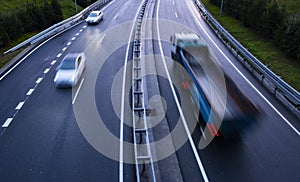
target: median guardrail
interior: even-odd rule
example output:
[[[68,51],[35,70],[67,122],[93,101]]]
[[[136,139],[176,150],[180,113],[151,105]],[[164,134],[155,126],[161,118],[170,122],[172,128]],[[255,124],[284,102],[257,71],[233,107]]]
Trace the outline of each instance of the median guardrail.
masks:
[[[208,12],[203,4],[198,0],[194,0],[195,3],[203,18],[214,31],[224,42],[228,47],[230,47],[235,54],[235,56],[245,64],[246,62],[252,69],[252,71],[256,71],[261,77],[262,83],[267,78],[273,85],[273,93],[275,94],[279,91],[286,99],[290,103],[298,110],[300,109],[300,93],[288,84],[277,75],[273,72],[259,60],[253,55],[244,47],[228,32],[224,29],[212,15]]]
[[[56,24],[37,34],[21,43],[3,53],[6,54],[12,52],[26,45],[29,45],[34,44],[51,36],[60,32],[61,32],[66,29],[77,23],[86,17],[89,12],[93,10],[97,9],[101,7],[110,1],[112,0],[101,0],[94,3],[88,7],[83,10],[79,13],[63,21]]]

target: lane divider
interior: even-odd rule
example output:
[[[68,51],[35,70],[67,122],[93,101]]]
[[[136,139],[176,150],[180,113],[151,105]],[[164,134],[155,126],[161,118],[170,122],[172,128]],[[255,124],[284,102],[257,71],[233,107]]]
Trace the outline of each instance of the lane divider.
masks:
[[[0,134],[1,137],[2,135],[12,122],[14,118],[17,114],[22,108],[25,103],[35,90],[39,83],[40,84],[44,78],[51,69],[57,62],[56,58],[54,61],[53,59],[50,64],[50,67],[46,68],[45,69],[43,72],[44,75],[41,77],[37,78],[36,82],[35,80],[35,85],[33,88],[29,89],[27,93],[24,101],[20,102],[19,103],[15,108],[16,111],[12,117],[7,118],[3,125],[2,124],[2,128],[4,128]],[[60,58],[63,54],[68,48],[72,43],[70,40],[67,44],[67,46],[62,49],[62,52],[58,53],[56,57],[57,58]],[[79,32],[75,34],[75,36],[79,36],[82,31],[87,27],[85,26],[83,26],[83,28],[79,30]],[[75,101],[78,93],[76,93],[76,95],[72,103],[73,105]],[[83,78],[82,80],[79,87],[79,90],[84,80]],[[73,36],[72,41],[76,40],[74,38]]]
[[[43,73],[46,74],[50,71],[50,68],[46,68]]]
[[[66,51],[67,47],[65,47],[61,50],[64,52]]]
[[[26,102],[22,101],[24,102],[20,102],[16,107],[15,110],[20,110],[24,104]]]
[[[26,94],[28,96],[29,96],[33,93],[34,89],[30,89]]]
[[[44,79],[41,77],[37,79],[35,83],[38,84]]]
[[[58,61],[55,60],[54,59],[51,63],[51,65],[53,65]]]
[[[119,15],[118,13],[114,18],[115,21]]]
[[[81,22],[74,25],[55,35],[51,37],[39,45],[31,51],[25,56],[16,64],[10,69],[1,77],[0,76],[0,81],[3,79],[10,73],[20,64],[27,58],[35,51],[46,43],[51,40],[74,27],[80,24]],[[26,93],[26,97],[23,104],[22,103],[22,107],[28,99],[32,94],[36,88],[38,84],[42,81],[46,74],[50,71],[52,67],[56,64],[57,60],[53,60],[50,64],[51,66],[48,68],[49,70],[43,72],[44,74],[44,76],[37,79],[35,86]],[[1,131],[0,136],[0,138],[12,122],[14,118],[20,110],[21,108],[20,106],[20,109],[16,110],[12,117],[7,118],[6,120],[2,126],[3,130]],[[66,50],[72,43],[71,41],[74,41],[76,38],[73,37],[67,44],[67,46],[62,49],[62,52],[65,52]],[[81,32],[83,32],[87,27],[85,24],[79,31],[76,35],[77,36],[79,36]],[[102,11],[111,5],[113,1],[106,6],[102,9]],[[59,53],[56,58],[60,58],[63,53]]]
[[[3,128],[7,128],[10,124],[12,122],[13,118],[7,118],[7,119],[3,125],[2,126]]]
[[[62,54],[60,53],[55,57],[60,58]]]

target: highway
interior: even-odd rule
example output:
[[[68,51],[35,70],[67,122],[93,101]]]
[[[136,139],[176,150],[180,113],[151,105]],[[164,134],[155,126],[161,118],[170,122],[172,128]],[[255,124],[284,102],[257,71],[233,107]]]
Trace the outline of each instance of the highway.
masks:
[[[144,87],[146,91],[145,102],[151,111],[149,115],[154,117],[166,112],[150,130],[152,142],[159,141],[177,129],[182,139],[174,136],[169,139],[167,148],[175,151],[162,157],[164,148],[157,146],[155,166],[157,181],[299,181],[300,177],[300,121],[298,117],[293,114],[282,104],[237,60],[212,31],[200,16],[192,0],[183,1],[167,0],[148,0],[145,14],[146,22],[142,29],[142,37],[148,38],[142,42],[142,53],[145,58],[142,67],[149,73],[157,73],[146,76]],[[102,8],[104,19],[97,25],[88,26],[85,22],[79,23],[62,33],[46,41],[25,57],[20,64],[0,79],[0,154],[0,181],[135,181],[135,167],[132,163],[133,149],[121,142],[132,143],[131,108],[126,104],[129,100],[131,76],[130,67],[133,53],[132,40],[133,20],[138,16],[142,1],[128,0],[113,0]],[[204,39],[226,73],[230,75],[241,89],[260,109],[262,114],[252,128],[242,132],[233,140],[215,140],[202,150],[198,146],[199,141],[203,136],[200,127],[186,120],[191,101],[184,102],[190,97],[181,84],[180,77],[171,64],[164,64],[171,61],[171,45],[168,41],[171,35],[181,30],[194,31]],[[56,89],[53,80],[57,67],[65,55],[71,52],[84,52],[87,57],[87,66],[79,84],[74,89]],[[185,121],[190,128],[195,128],[192,132],[185,129]],[[111,134],[106,136],[103,126]],[[104,125],[100,127],[99,119],[99,115]],[[94,110],[99,114],[94,116]],[[168,105],[165,112],[164,105]],[[156,96],[163,98],[158,100]],[[143,178],[147,181],[147,175]],[[90,136],[88,131],[92,131]]]

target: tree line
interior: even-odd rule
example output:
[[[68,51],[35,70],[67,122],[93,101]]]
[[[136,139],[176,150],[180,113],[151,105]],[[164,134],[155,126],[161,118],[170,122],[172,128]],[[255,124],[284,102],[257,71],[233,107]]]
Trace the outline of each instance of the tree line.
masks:
[[[18,38],[23,34],[34,31],[44,29],[62,20],[63,20],[63,16],[60,5],[58,0],[54,0],[46,1],[46,0],[42,3],[36,3],[36,1],[27,1],[25,5],[11,11],[0,12],[0,46],[8,46],[9,42]]]
[[[82,7],[86,7],[97,1],[98,0],[77,0],[78,5]]]
[[[248,27],[254,30],[259,34],[270,39],[272,39],[275,44],[281,48],[290,56],[300,61],[300,18],[296,16],[292,16],[288,15],[285,7],[279,6],[276,0],[224,0],[223,10],[231,16],[241,21],[245,27]],[[221,0],[210,0],[214,5],[221,6]]]

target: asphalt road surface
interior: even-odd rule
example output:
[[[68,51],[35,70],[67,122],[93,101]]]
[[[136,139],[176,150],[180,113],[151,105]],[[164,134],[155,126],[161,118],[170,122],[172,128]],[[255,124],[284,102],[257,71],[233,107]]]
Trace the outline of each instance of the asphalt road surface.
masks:
[[[142,1],[130,0],[115,0],[101,8],[105,18],[97,25],[87,26],[85,22],[81,22],[68,30],[50,39],[33,52],[8,74],[0,80],[0,123],[2,127],[0,131],[0,181],[135,181],[135,170],[134,165],[125,163],[121,166],[118,158],[114,159],[103,153],[85,137],[78,122],[75,107],[81,107],[75,103],[85,103],[82,110],[88,113],[93,104],[81,93],[85,90],[92,90],[94,101],[98,112],[105,126],[114,138],[120,138],[120,113],[116,113],[122,102],[112,103],[112,96],[122,97],[122,82],[112,91],[115,79],[121,72],[125,64],[132,60],[132,44],[127,46],[132,28],[131,23],[137,14]],[[203,38],[222,66],[223,70],[232,77],[241,89],[260,109],[262,113],[257,122],[252,128],[246,131],[241,131],[234,140],[215,140],[202,150],[197,147],[199,140],[203,136],[198,126],[191,132],[193,141],[196,147],[196,154],[188,140],[171,155],[155,163],[157,170],[157,181],[300,181],[300,150],[299,119],[280,103],[231,53],[215,35],[201,18],[192,1],[156,0],[149,0],[145,17],[163,20],[158,23],[151,20],[142,30],[142,35],[149,38],[142,43],[144,56],[154,55],[154,62],[146,61],[142,64],[146,70],[158,73],[166,73],[160,54],[165,56],[169,61],[171,56],[171,45],[168,41],[171,34],[178,31],[167,26],[166,20],[195,32]],[[146,103],[150,106],[150,99],[155,95],[160,95],[164,100],[167,106],[166,113],[160,123],[151,129],[153,140],[158,141],[172,132],[178,123],[180,115],[168,78],[156,75],[152,75],[145,78],[145,85],[147,97]],[[78,85],[73,89],[56,89],[53,80],[57,67],[65,55],[71,52],[84,52],[87,56],[87,67]],[[112,153],[119,158],[120,148],[118,143],[109,143],[111,139],[99,132],[95,136],[108,143],[103,148],[114,149]],[[123,133],[124,141],[132,143],[132,130],[130,126],[124,124]],[[180,78],[172,66],[168,65],[168,70],[173,82],[181,82]],[[182,87],[178,88],[175,84],[177,96],[182,104],[187,95]],[[133,149],[124,147],[124,156],[133,156]],[[86,115],[85,123],[92,123],[94,117]],[[131,112],[129,107],[125,105],[125,115]],[[130,79],[130,72],[125,77],[121,76],[122,80]],[[169,145],[176,144],[176,138],[172,138]],[[96,85],[90,85],[90,80],[94,80]],[[186,134],[181,123],[182,135]],[[154,113],[160,113],[158,108]],[[124,100],[130,100],[128,96]],[[195,156],[200,157],[197,161]],[[202,171],[199,166],[203,167]]]

